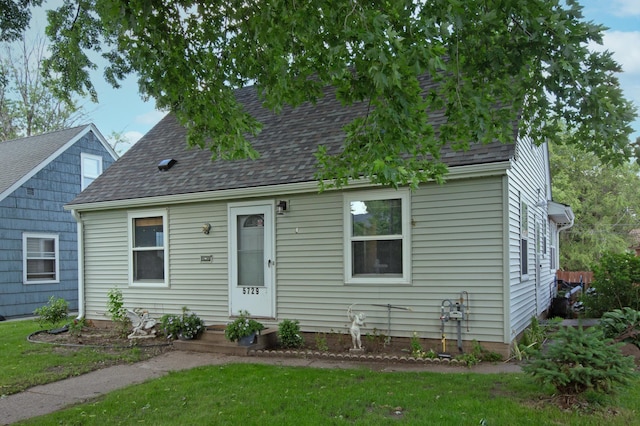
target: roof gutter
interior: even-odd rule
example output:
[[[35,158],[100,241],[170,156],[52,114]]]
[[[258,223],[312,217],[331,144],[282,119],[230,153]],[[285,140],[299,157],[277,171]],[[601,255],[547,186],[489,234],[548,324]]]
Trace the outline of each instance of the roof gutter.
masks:
[[[549,217],[560,225],[561,225],[557,230],[558,235],[562,231],[571,228],[574,224],[575,220],[575,216],[570,206],[556,202],[550,201],[549,204]]]
[[[85,317],[84,276],[84,249],[83,251],[84,244],[83,223],[81,213],[75,209],[71,209],[71,213],[77,223],[77,242],[78,264],[78,314],[77,319],[79,320]]]

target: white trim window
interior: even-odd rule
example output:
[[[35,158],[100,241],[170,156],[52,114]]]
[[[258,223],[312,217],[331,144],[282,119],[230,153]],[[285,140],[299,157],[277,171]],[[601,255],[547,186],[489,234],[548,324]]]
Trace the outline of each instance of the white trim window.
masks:
[[[30,284],[53,283],[59,283],[59,235],[51,234],[23,233],[23,284]]]
[[[129,226],[129,282],[131,286],[154,287],[168,287],[168,245],[166,240],[167,230],[167,210],[146,210],[144,211],[129,212],[128,216]]]
[[[550,238],[549,236],[550,242],[549,246],[550,254],[550,269],[555,272],[557,268],[556,243],[556,231],[552,229],[550,233]]]
[[[410,284],[410,278],[410,199],[409,190],[372,190],[372,191],[348,193],[344,195],[345,253],[345,282],[351,284]]]
[[[90,184],[102,173],[103,169],[103,161],[102,157],[95,155],[85,153],[81,153],[81,190],[83,190]]]
[[[520,222],[520,256],[521,276],[525,277],[528,276],[529,261],[528,244],[528,206],[526,202],[521,199]]]

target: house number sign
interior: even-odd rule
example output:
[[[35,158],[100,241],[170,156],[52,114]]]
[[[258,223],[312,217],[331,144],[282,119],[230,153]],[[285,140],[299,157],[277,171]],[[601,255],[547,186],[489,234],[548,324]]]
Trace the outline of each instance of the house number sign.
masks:
[[[259,295],[259,292],[260,288],[258,287],[243,287],[242,292],[242,294],[249,295]]]

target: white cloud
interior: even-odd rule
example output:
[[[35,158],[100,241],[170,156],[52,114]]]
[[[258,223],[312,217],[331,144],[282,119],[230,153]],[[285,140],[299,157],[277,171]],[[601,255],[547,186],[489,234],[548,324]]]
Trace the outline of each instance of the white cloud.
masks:
[[[614,14],[618,16],[640,15],[640,2],[637,0],[615,0],[614,3],[615,5]]]
[[[622,66],[624,74],[633,74],[640,73],[640,31],[629,32],[617,31],[608,31],[604,33],[602,45],[591,43],[590,48],[596,51],[608,50],[613,53],[614,59]]]
[[[154,110],[143,114],[135,116],[135,122],[139,124],[151,125],[152,126],[158,123],[167,113],[163,111]]]
[[[640,31],[629,32],[615,31],[607,31],[604,36],[603,44],[606,48],[614,53],[614,59],[621,64],[624,72],[633,74],[640,73]]]
[[[135,131],[129,131],[124,133],[124,138],[132,145],[136,143],[143,135],[141,132]]]

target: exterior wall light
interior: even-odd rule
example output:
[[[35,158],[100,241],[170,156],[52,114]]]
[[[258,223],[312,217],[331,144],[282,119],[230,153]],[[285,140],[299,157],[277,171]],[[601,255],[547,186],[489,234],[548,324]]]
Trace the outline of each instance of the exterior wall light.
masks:
[[[206,235],[208,235],[211,229],[211,227],[210,223],[204,223],[202,227],[202,232]]]
[[[277,203],[276,207],[276,211],[278,215],[283,215],[287,210],[287,202],[283,200],[281,200]]]

